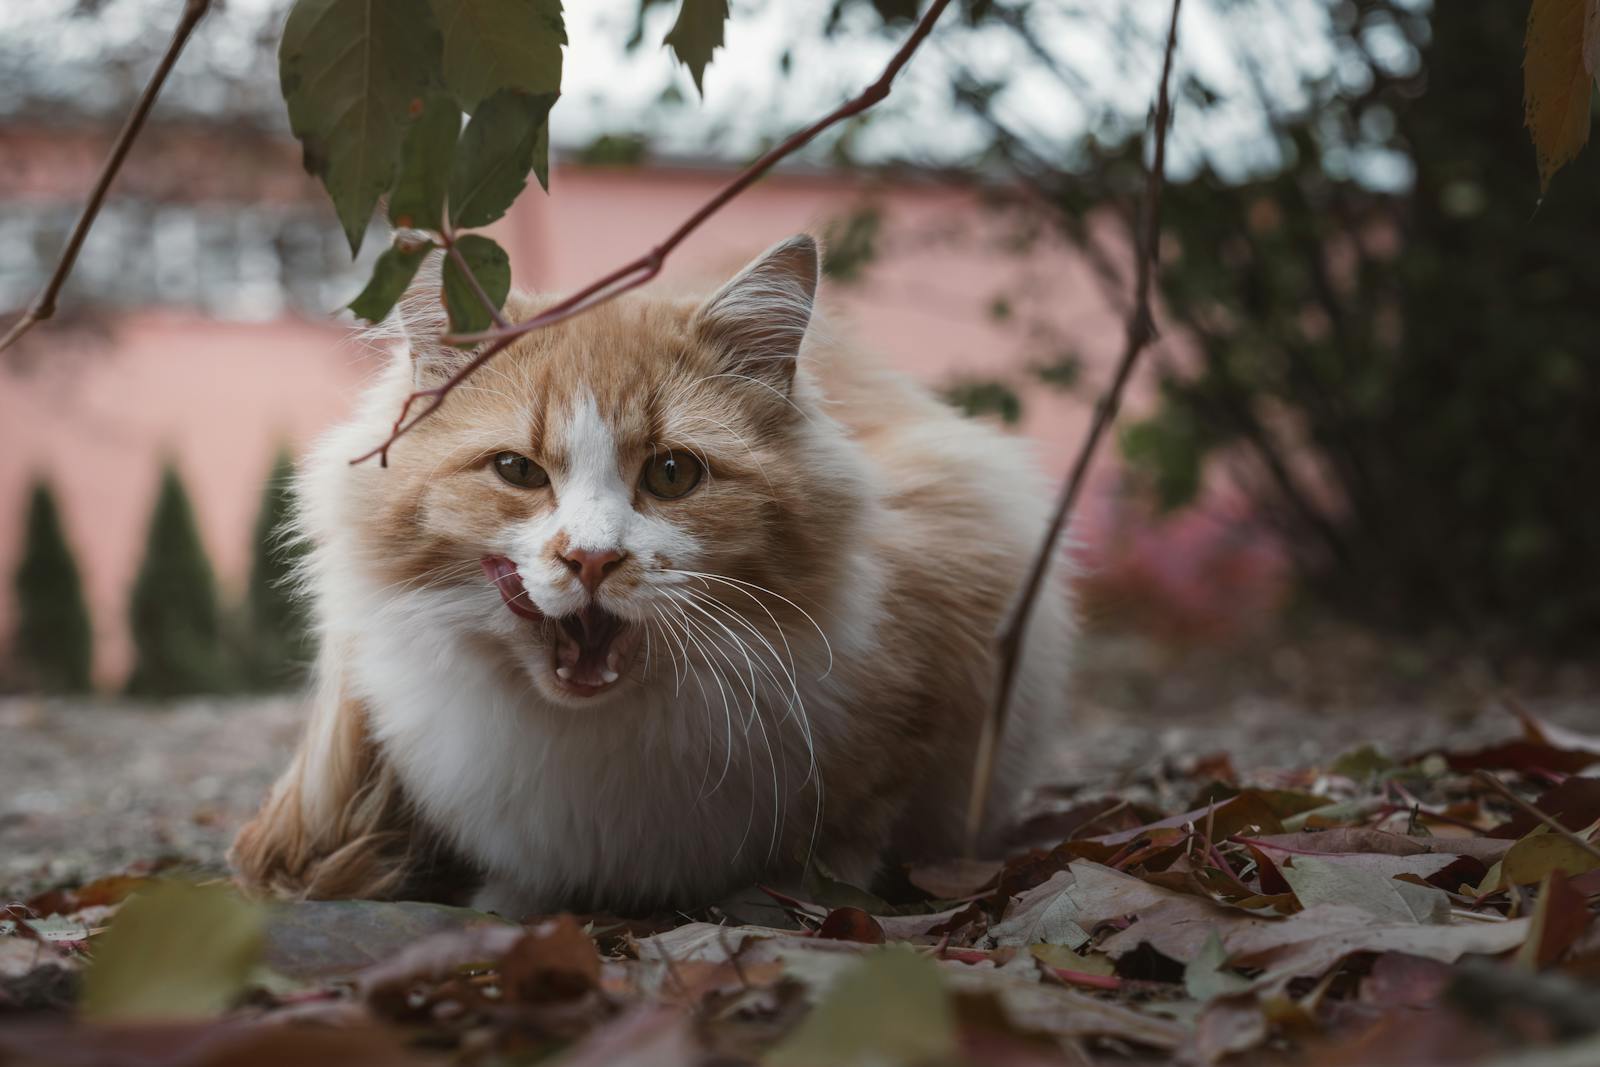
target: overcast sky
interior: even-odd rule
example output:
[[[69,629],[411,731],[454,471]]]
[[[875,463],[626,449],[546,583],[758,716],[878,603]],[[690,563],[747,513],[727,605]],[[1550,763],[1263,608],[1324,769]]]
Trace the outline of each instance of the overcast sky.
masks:
[[[866,4],[830,38],[820,33],[830,0],[734,0],[726,40],[705,77],[705,100],[699,100],[689,76],[660,44],[675,14],[675,2],[652,7],[639,48],[623,47],[634,27],[638,0],[586,0],[568,3],[563,97],[551,117],[557,147],[582,145],[603,131],[645,132],[657,149],[680,155],[745,157],[770,135],[812,120],[874,79],[901,37],[883,33]],[[1007,124],[1049,147],[1067,147],[1110,114],[1137,122],[1151,103],[1168,4],[1162,0],[1043,0],[1035,5],[1039,37],[1071,81],[1051,72],[1005,30],[972,31],[953,8],[859,136],[855,147],[867,158],[890,156],[943,164],[959,160],[983,142],[982,131],[951,103],[951,74],[959,68],[1010,82],[997,107]],[[62,18],[76,0],[5,0],[0,5],[0,111],[32,94],[94,113],[121,114],[163,43],[181,0],[103,0],[94,15],[74,18],[63,33]],[[1179,73],[1193,73],[1226,96],[1241,92],[1240,57],[1251,57],[1286,110],[1299,103],[1297,87],[1303,75],[1342,74],[1327,31],[1327,0],[1187,0],[1180,27]],[[271,50],[286,0],[229,0],[204,26],[171,81],[165,107],[213,114],[245,110],[282,122]],[[1172,167],[1179,177],[1203,153],[1225,169],[1244,173],[1273,161],[1259,109],[1244,99],[1206,114],[1180,108],[1172,135]],[[1379,166],[1372,179],[1380,185],[1395,179]],[[1396,43],[1379,37],[1368,45],[1380,52]],[[788,51],[790,76],[781,75],[778,61]],[[1411,61],[1401,50],[1393,58],[1400,67]],[[683,102],[662,104],[663,92]]]

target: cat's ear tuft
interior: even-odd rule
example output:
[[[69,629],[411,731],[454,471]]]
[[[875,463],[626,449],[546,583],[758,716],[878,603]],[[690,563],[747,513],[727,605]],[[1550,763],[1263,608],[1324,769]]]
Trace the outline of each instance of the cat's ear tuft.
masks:
[[[462,362],[468,352],[442,344],[440,338],[450,330],[448,314],[442,298],[444,251],[437,250],[427,255],[395,308],[394,321],[398,327],[399,336],[409,351],[418,384],[427,380],[447,376]]]
[[[819,276],[819,256],[816,241],[803,233],[781,242],[762,254],[712,296],[694,313],[693,328],[703,340],[720,350],[733,373],[747,375],[787,390],[793,379],[796,359],[811,317]]]

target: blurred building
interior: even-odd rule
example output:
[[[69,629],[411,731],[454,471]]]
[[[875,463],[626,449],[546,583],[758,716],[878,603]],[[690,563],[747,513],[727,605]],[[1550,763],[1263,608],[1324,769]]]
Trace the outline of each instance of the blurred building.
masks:
[[[0,574],[11,575],[20,551],[21,511],[29,480],[44,475],[57,487],[94,616],[97,676],[116,685],[129,665],[126,608],[161,461],[175,460],[192,494],[205,540],[224,589],[238,594],[247,571],[250,527],[273,451],[282,444],[297,449],[341,415],[379,357],[354,340],[343,305],[358,291],[384,236],[376,227],[353,265],[322,191],[300,170],[297,145],[244,108],[238,121],[181,112],[148,128],[117,182],[61,300],[58,318],[35,329],[0,369]],[[893,179],[797,166],[776,173],[739,197],[681,247],[656,285],[679,290],[715,285],[767,245],[802,229],[830,238],[836,254],[825,300],[835,327],[927,382],[1005,415],[1020,401],[1019,429],[1038,441],[1042,466],[1063,472],[1087,424],[1092,398],[1121,344],[1121,294],[1067,247],[987,206],[981,191],[910,172]],[[549,196],[533,188],[493,231],[510,252],[518,288],[561,291],[592,280],[655,242],[732,174],[729,165],[640,158],[604,166],[573,152],[555,163]],[[0,114],[0,316],[25,305],[51,268],[113,134],[107,121],[57,112],[47,103]],[[1117,529],[1102,493],[1086,507],[1076,536],[1093,545]],[[10,632],[10,584],[0,596],[0,635]]]

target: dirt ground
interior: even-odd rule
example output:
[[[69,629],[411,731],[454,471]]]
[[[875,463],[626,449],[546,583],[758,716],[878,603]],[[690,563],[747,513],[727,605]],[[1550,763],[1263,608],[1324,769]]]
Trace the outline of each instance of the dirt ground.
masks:
[[[1446,744],[1458,750],[1517,732],[1501,698],[1509,685],[1536,713],[1564,726],[1600,727],[1600,686],[1587,670],[1529,669],[1525,679],[1454,657],[1434,658],[1360,639],[1283,642],[1242,653],[1177,652],[1130,639],[1095,638],[1082,648],[1070,727],[1060,737],[1055,781],[1076,791],[1147,789],[1158,793],[1168,771],[1214,753],[1227,753],[1243,776],[1327,762],[1333,755],[1369,742],[1398,757]],[[230,836],[257,805],[293,747],[302,710],[294,696],[248,699],[200,699],[163,707],[112,700],[58,701],[16,696],[0,699],[0,899],[16,899],[53,884],[70,884],[161,858],[219,871]]]

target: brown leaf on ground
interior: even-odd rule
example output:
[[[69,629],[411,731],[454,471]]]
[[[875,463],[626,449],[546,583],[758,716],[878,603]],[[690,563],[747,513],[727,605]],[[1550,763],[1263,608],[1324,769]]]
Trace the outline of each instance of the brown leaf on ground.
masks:
[[[600,982],[601,962],[593,942],[570,915],[561,915],[530,927],[505,953],[498,967],[507,1000],[516,1003],[535,1003],[572,998],[596,989]]]
[[[958,858],[937,863],[920,864],[909,869],[906,876],[914,886],[938,900],[956,900],[974,896],[993,886],[1002,869],[1001,862]]]
[[[1590,827],[1600,820],[1600,779],[1578,777],[1574,776],[1545,792],[1532,803],[1537,809],[1551,816],[1567,828],[1576,832]],[[1508,821],[1488,831],[1489,837],[1515,840],[1528,834],[1543,823],[1532,814],[1525,811],[1516,811]]]
[[[1488,864],[1497,861],[1509,850],[1510,844],[1483,838],[1465,837],[1416,837],[1363,827],[1344,827],[1317,831],[1262,836],[1253,840],[1283,851],[1322,855],[1350,853],[1379,853],[1397,856],[1440,854],[1472,857]]]
[[[1228,1056],[1246,1051],[1259,1045],[1267,1036],[1268,1024],[1266,1016],[1253,997],[1237,996],[1219,999],[1208,1004],[1196,1021],[1195,1048],[1204,1064],[1215,1063]]]
[[[425,937],[390,958],[363,971],[356,980],[357,993],[381,1016],[399,1017],[411,1012],[410,995],[414,988],[472,971],[485,971],[497,964],[524,936],[523,928],[496,924],[445,931]]]
[[[261,1067],[415,1067],[444,1062],[441,1058],[412,1050],[399,1032],[382,1028],[336,1029],[238,1023],[234,1022],[89,1026],[56,1023],[0,1027],[0,1063],[60,1067]]]
[[[830,912],[816,933],[818,938],[849,941],[877,945],[884,944],[886,940],[885,931],[876,919],[862,909],[851,907],[840,907]]]
[[[1362,1002],[1385,1008],[1403,1007],[1422,1008],[1436,1003],[1450,982],[1452,971],[1448,965],[1437,960],[1400,952],[1385,952],[1376,958],[1370,971],[1360,984],[1358,996]]]
[[[1573,888],[1570,880],[1559,870],[1552,870],[1541,885],[1536,907],[1532,916],[1532,929],[1517,958],[1520,964],[1529,969],[1544,968],[1557,961],[1588,928],[1593,918],[1585,896]]]

